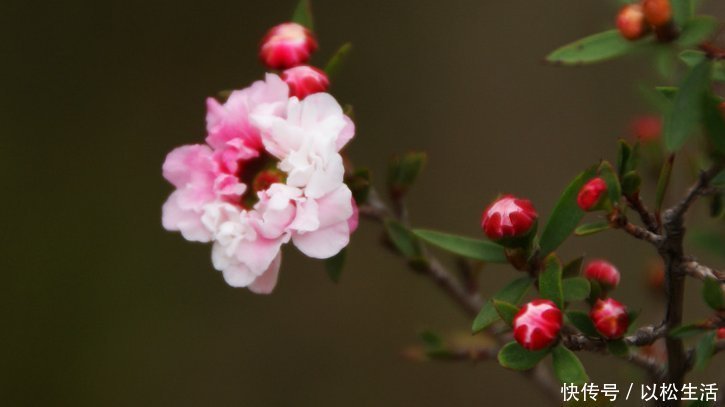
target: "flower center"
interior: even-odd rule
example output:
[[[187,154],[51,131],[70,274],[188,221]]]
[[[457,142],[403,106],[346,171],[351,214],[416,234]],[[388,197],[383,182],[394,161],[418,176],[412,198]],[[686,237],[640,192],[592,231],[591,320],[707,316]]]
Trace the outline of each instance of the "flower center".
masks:
[[[239,168],[237,176],[240,181],[248,187],[245,192],[240,198],[240,205],[246,209],[250,209],[259,201],[257,192],[267,190],[272,184],[286,181],[286,174],[277,168],[278,160],[264,151],[260,151],[260,156],[247,160],[239,161]]]

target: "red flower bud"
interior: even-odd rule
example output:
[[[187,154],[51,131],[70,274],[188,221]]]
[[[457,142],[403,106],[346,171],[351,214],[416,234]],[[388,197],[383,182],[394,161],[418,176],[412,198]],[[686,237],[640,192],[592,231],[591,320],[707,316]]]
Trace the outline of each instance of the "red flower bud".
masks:
[[[623,6],[616,18],[616,25],[622,37],[628,40],[635,40],[641,38],[646,32],[648,28],[645,22],[642,6],[638,4],[631,4]]]
[[[614,299],[608,298],[604,300],[598,299],[590,313],[590,317],[596,328],[599,333],[606,338],[611,339],[617,339],[622,337],[628,328],[629,322],[629,317],[625,306]]]
[[[643,0],[643,10],[646,21],[651,25],[655,27],[663,26],[669,23],[672,18],[672,12],[670,0]]]
[[[725,327],[722,327],[717,330],[717,338],[720,339],[725,339]]]
[[[311,54],[317,49],[318,45],[313,33],[301,25],[296,23],[289,22],[277,25],[269,30],[264,37],[261,43],[260,52],[260,59],[268,68],[275,69],[286,69],[306,63],[309,59]]]
[[[620,274],[617,268],[613,264],[601,259],[596,259],[587,264],[584,269],[584,275],[587,279],[596,281],[608,288],[614,288],[620,283]]]
[[[644,115],[634,119],[631,124],[631,132],[637,140],[644,143],[656,140],[660,137],[662,129],[662,121],[659,116],[649,115]]]
[[[514,327],[514,338],[521,346],[528,350],[535,351],[545,348],[552,344],[557,338],[562,325],[562,313],[552,301],[541,299],[537,299],[524,305],[514,318],[513,329]]]
[[[285,70],[280,77],[288,84],[290,91],[290,96],[295,96],[302,99],[311,94],[327,91],[329,84],[329,80],[326,74],[322,71],[313,67],[305,65],[301,65]]]
[[[511,195],[504,195],[492,203],[484,212],[482,218],[482,227],[485,233],[490,239],[498,241],[502,239],[526,237],[533,228],[538,217],[537,213],[530,201],[523,199],[519,199]]]
[[[597,177],[586,183],[581,189],[577,197],[577,204],[582,210],[587,211],[595,210],[599,209],[601,204],[606,198],[607,186],[605,181],[601,178]]]

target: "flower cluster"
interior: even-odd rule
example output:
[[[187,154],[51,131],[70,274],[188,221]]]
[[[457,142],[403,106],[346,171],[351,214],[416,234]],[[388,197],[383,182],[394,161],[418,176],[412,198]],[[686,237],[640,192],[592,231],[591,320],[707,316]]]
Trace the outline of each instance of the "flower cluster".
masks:
[[[269,293],[275,287],[281,260],[281,246],[291,241],[305,255],[315,258],[330,258],[348,244],[350,235],[357,227],[357,209],[350,190],[343,182],[344,168],[340,151],[354,135],[355,125],[331,95],[319,92],[322,88],[298,85],[299,75],[287,73],[282,77],[269,72],[263,81],[255,82],[245,89],[233,91],[223,103],[211,97],[207,101],[207,143],[179,147],[169,153],[163,166],[163,175],[176,189],[164,204],[162,222],[166,229],[180,232],[189,241],[213,242],[212,263],[230,286],[248,288],[255,293]],[[293,52],[297,46],[311,51],[307,29],[300,31],[293,22],[274,28],[263,42],[261,54],[277,65],[296,70],[310,55]],[[302,32],[302,41],[293,35]]]

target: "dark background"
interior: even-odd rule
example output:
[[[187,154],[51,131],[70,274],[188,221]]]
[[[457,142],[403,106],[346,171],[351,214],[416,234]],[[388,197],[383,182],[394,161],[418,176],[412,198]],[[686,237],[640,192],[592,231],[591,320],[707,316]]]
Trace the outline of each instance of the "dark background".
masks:
[[[160,227],[160,206],[172,189],[160,176],[165,154],[177,145],[201,142],[204,135],[204,98],[220,90],[243,86],[263,75],[256,54],[258,41],[267,28],[290,17],[295,1],[52,1],[4,0],[0,6],[0,66],[3,94],[0,110],[1,253],[0,405],[128,406],[133,405],[479,405],[507,400],[514,406],[536,401],[541,395],[519,376],[493,364],[412,363],[399,356],[422,329],[466,334],[471,322],[428,281],[409,272],[400,261],[378,247],[379,226],[364,222],[353,240],[349,264],[338,286],[329,281],[319,263],[286,249],[279,285],[270,297],[228,287],[210,265],[210,246],[189,243]],[[644,59],[636,57],[588,68],[561,68],[544,65],[543,56],[559,45],[611,26],[616,7],[615,1],[315,1],[314,6],[321,49],[315,62],[321,63],[345,40],[354,42],[354,53],[332,90],[339,100],[355,105],[359,132],[348,151],[355,162],[372,168],[379,186],[390,154],[414,148],[430,151],[429,167],[410,197],[414,224],[478,236],[480,211],[500,190],[531,198],[543,217],[549,213],[559,192],[578,171],[602,158],[613,158],[616,137],[626,136],[627,120],[646,109],[635,88],[639,80],[657,83]],[[622,268],[623,286],[618,296],[632,307],[643,309],[643,323],[660,319],[659,304],[643,290],[643,268],[654,254],[645,245],[613,233],[569,242],[562,255],[608,256]],[[584,354],[594,382],[638,380],[624,363]],[[488,267],[482,290],[487,296],[516,274],[507,267]],[[690,285],[689,316],[701,308],[696,283]],[[722,386],[722,365],[713,364],[705,377],[712,379],[719,369]],[[725,8],[713,0],[708,8],[723,17]]]

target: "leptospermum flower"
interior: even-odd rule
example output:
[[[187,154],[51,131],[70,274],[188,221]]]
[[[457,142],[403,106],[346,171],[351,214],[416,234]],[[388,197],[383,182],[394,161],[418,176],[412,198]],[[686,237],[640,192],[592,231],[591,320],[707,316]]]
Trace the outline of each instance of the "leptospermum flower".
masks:
[[[591,180],[584,185],[579,192],[577,198],[577,203],[580,208],[585,211],[592,211],[600,209],[608,198],[607,191],[607,185],[603,178],[598,177]]]
[[[513,322],[514,338],[521,346],[528,350],[535,351],[540,350],[549,346],[557,339],[562,325],[562,314],[558,307],[550,300],[538,299],[525,304],[516,315]]]
[[[311,54],[317,50],[318,45],[313,33],[302,25],[292,22],[288,22],[276,26],[270,29],[262,40],[260,48],[260,58],[264,65],[271,69],[288,69],[306,63],[310,58]]]
[[[584,268],[584,275],[587,279],[596,281],[604,287],[610,289],[616,287],[620,281],[620,274],[618,270],[614,265],[607,261],[602,259],[597,259],[589,262]]]
[[[357,227],[357,212],[350,189],[343,183],[344,169],[339,151],[354,136],[354,125],[331,95],[324,93],[315,94],[302,101],[295,97],[290,98],[288,85],[275,74],[267,74],[265,81],[256,82],[246,89],[233,92],[224,104],[210,98],[207,102],[207,144],[178,147],[169,154],[163,167],[164,177],[177,188],[163,206],[163,226],[169,230],[180,231],[187,240],[213,242],[212,261],[215,268],[222,272],[227,284],[236,287],[248,287],[256,293],[270,293],[276,284],[281,258],[281,246],[290,241],[306,255],[316,258],[327,258],[335,255],[348,244],[350,235]]]
[[[645,22],[644,13],[641,5],[637,4],[627,4],[620,9],[616,19],[616,26],[622,36],[626,39],[631,41],[641,38],[647,31],[648,27]]]
[[[321,92],[325,92],[329,86],[329,80],[326,74],[322,71],[314,67],[306,65],[301,65],[286,70],[282,73],[281,77],[288,85],[290,89],[290,95],[303,99],[308,95]]]
[[[506,245],[511,244],[515,245],[516,241],[527,238],[535,230],[538,214],[530,201],[517,198],[512,195],[503,195],[491,204],[483,213],[481,225],[484,232],[488,238]]]
[[[672,19],[672,8],[670,0],[643,0],[643,10],[646,21],[654,27],[660,27],[669,23]]]
[[[609,339],[617,339],[622,337],[626,331],[629,325],[629,318],[626,307],[619,302],[611,298],[603,299],[598,299],[590,313],[590,317],[597,331],[603,336]]]

